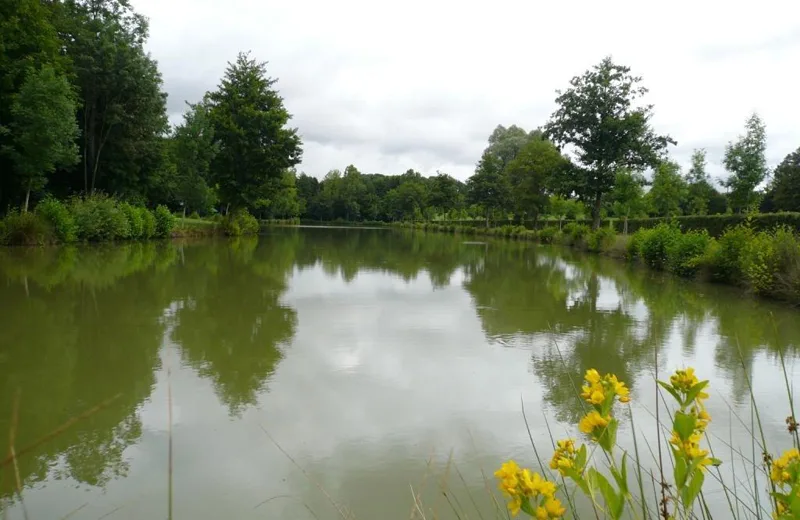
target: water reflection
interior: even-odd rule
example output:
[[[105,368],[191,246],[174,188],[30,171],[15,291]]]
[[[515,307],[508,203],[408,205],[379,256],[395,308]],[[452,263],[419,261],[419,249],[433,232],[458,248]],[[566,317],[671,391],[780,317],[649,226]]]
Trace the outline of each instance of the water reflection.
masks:
[[[203,517],[241,506],[244,518],[268,495],[302,495],[302,501],[277,501],[264,507],[285,517],[301,518],[303,500],[318,512],[332,509],[280,454],[264,455],[261,425],[265,423],[329,490],[368,519],[386,512],[371,496],[391,496],[392,510],[408,516],[408,484],[425,472],[425,460],[435,448],[437,467],[444,468],[448,449],[457,446],[467,485],[482,489],[481,471],[507,456],[526,453],[527,437],[519,422],[519,396],[555,415],[563,429],[571,428],[583,408],[573,389],[587,367],[618,373],[641,398],[647,398],[657,353],[661,371],[701,359],[723,398],[743,406],[749,396],[745,374],[765,373],[774,380],[779,351],[796,360],[800,321],[794,310],[745,298],[728,288],[690,283],[598,257],[515,242],[470,243],[448,235],[372,230],[284,229],[257,238],[0,251],[0,443],[7,447],[15,392],[22,392],[16,446],[24,447],[110,396],[121,396],[109,406],[32,449],[19,459],[20,480],[29,491],[44,482],[55,490],[36,491],[54,514],[65,515],[56,498],[68,494],[53,484],[61,479],[108,492],[111,510],[119,499],[134,504],[155,472],[152,507],[132,517],[151,517],[164,504],[165,381],[174,386],[178,485],[183,497],[209,493],[208,501],[182,503],[185,516]],[[6,467],[0,469],[0,495],[10,499],[15,481]],[[216,474],[226,474],[230,501],[206,481]],[[779,423],[787,414],[776,408],[769,419]],[[549,438],[543,427],[535,427],[536,439]],[[130,487],[111,489],[114,481],[132,483]],[[265,474],[250,465],[273,468]]]

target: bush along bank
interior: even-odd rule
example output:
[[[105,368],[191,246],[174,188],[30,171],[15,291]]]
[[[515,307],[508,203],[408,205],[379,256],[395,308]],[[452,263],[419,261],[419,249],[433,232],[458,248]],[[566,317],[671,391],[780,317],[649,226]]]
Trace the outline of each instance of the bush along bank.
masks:
[[[682,277],[718,282],[738,286],[754,294],[800,305],[800,234],[790,226],[780,225],[768,230],[759,230],[752,225],[752,219],[745,219],[741,224],[728,228],[717,239],[704,230],[682,231],[676,223],[662,223],[653,228],[641,229],[630,235],[619,235],[612,227],[602,227],[593,232],[587,224],[571,222],[560,228],[551,226],[538,230],[529,230],[522,226],[507,226],[486,228],[429,223],[400,223],[398,227],[473,235],[497,236],[549,244],[566,245],[593,252],[609,255],[635,263],[641,263],[655,270],[666,271]]]
[[[693,215],[670,217],[632,218],[626,220],[621,218],[608,218],[601,221],[601,228],[611,227],[618,233],[633,233],[641,229],[650,229],[662,224],[677,223],[683,231],[706,230],[712,237],[719,237],[728,229],[747,222],[749,226],[756,230],[767,231],[779,226],[786,226],[800,233],[800,212],[780,212],[778,213],[763,213],[751,215],[738,214],[712,215]],[[531,230],[540,230],[554,226],[559,228],[559,221],[551,217],[543,218],[536,221],[523,221],[520,227]],[[485,219],[469,220],[438,221],[438,225],[469,227],[485,227]],[[593,222],[587,218],[576,220],[562,220],[563,225],[570,223],[580,224],[590,226]],[[494,226],[500,228],[515,224],[510,221],[495,221]]]
[[[260,228],[258,221],[244,209],[236,211],[225,217],[219,215],[212,219],[202,219],[194,214],[189,218],[181,218],[174,216],[166,206],[160,205],[153,210],[121,201],[105,195],[98,194],[87,197],[77,197],[65,202],[51,198],[43,199],[32,212],[11,211],[0,222],[0,245],[43,245],[64,243],[154,239],[176,237],[194,237],[218,235],[238,236],[258,233]]]

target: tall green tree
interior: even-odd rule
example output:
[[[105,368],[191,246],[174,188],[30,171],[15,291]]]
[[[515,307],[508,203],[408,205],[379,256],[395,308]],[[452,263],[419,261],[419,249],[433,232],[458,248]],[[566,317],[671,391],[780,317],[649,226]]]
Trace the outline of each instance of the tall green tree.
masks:
[[[428,204],[437,211],[445,214],[461,206],[459,181],[447,174],[437,172],[437,175],[431,178],[429,182]]]
[[[70,65],[70,59],[61,52],[62,46],[55,27],[52,22],[52,10],[49,5],[39,0],[1,0],[0,5],[0,149],[14,148],[13,135],[9,128],[13,117],[11,112],[15,99],[24,83],[32,71],[40,71],[46,66],[52,67],[58,76],[64,73]],[[21,204],[26,185],[20,185],[18,176],[11,174],[16,170],[10,154],[0,154],[0,203],[0,207]]]
[[[302,154],[301,141],[296,129],[286,127],[291,117],[274,86],[277,80],[268,77],[265,62],[258,62],[250,57],[248,53],[240,53],[234,63],[229,63],[224,76],[217,90],[208,95],[211,105],[211,119],[216,136],[222,147],[212,163],[213,178],[219,187],[219,194],[222,202],[234,208],[254,206],[267,179],[280,177],[286,169],[293,167],[300,162]]]
[[[57,10],[56,22],[66,52],[72,59],[75,82],[81,101],[78,112],[82,166],[80,173],[65,188],[70,191],[78,186],[86,193],[100,189],[126,196],[143,196],[150,176],[161,167],[162,153],[161,141],[167,130],[166,97],[162,90],[162,79],[156,63],[143,48],[148,36],[148,24],[143,16],[135,12],[126,0],[67,0],[61,4],[53,4]]]
[[[775,169],[772,189],[776,209],[786,211],[800,211],[800,147],[795,151],[787,155],[781,163]]]
[[[631,75],[629,67],[616,64],[608,56],[602,62],[578,77],[574,77],[566,91],[558,91],[556,101],[559,106],[545,128],[545,134],[559,146],[571,146],[575,148],[575,156],[580,167],[572,171],[572,190],[591,205],[594,228],[599,227],[603,196],[613,189],[617,171],[622,168],[641,169],[648,166],[656,166],[669,144],[676,144],[670,136],[656,134],[651,127],[652,105],[642,105],[637,101],[647,93],[647,89],[639,85],[641,78]]]
[[[513,200],[514,210],[522,218],[532,217],[536,221],[540,215],[546,210],[549,199],[547,189],[552,178],[556,176],[566,168],[568,164],[566,159],[551,142],[539,135],[531,139],[506,166],[506,170]]]
[[[706,149],[694,149],[691,159],[691,166],[687,173],[685,178],[688,189],[687,194],[686,209],[689,214],[698,215],[703,215],[707,214],[709,210],[709,206],[714,190],[709,176],[706,170]]]
[[[214,129],[209,116],[209,106],[203,102],[193,104],[189,104],[182,123],[176,128],[172,139],[175,167],[176,198],[180,201],[185,211],[196,211],[206,214],[216,203],[216,192],[210,184],[212,162],[219,151],[220,145],[214,135]]]
[[[648,194],[651,206],[657,216],[666,217],[673,217],[681,214],[681,204],[685,199],[687,192],[687,187],[684,179],[681,175],[679,165],[673,161],[665,160],[655,169],[651,189]]]
[[[644,191],[645,179],[640,173],[624,169],[616,173],[614,188],[611,194],[612,208],[615,215],[623,219],[623,233],[627,235],[628,229],[628,222],[629,218],[638,216],[645,213],[646,203],[644,197]]]
[[[498,125],[489,136],[486,152],[494,156],[498,159],[501,169],[505,169],[516,157],[529,141],[540,136],[541,132],[534,131],[529,133],[520,127],[513,125],[507,128],[502,125]]]
[[[724,159],[725,168],[731,173],[730,177],[724,181],[724,185],[730,189],[729,201],[733,210],[737,212],[745,211],[758,201],[757,186],[764,181],[769,173],[765,156],[766,144],[766,133],[765,126],[757,114],[752,114],[745,124],[745,134],[739,137],[736,142],[729,142],[726,148]]]
[[[51,65],[45,65],[39,70],[31,70],[22,85],[18,94],[14,95],[11,110],[11,120],[8,128],[11,134],[11,144],[2,150],[10,155],[20,184],[25,191],[23,211],[27,213],[31,191],[42,189],[48,180],[48,176],[59,166],[68,166],[74,164],[78,159],[75,141],[78,134],[78,129],[75,117],[75,96],[67,79],[62,75],[58,75]]]
[[[474,175],[470,177],[467,183],[468,201],[480,207],[485,217],[487,226],[496,211],[510,207],[511,201],[511,192],[508,180],[503,169],[502,159],[487,149],[478,163]]]

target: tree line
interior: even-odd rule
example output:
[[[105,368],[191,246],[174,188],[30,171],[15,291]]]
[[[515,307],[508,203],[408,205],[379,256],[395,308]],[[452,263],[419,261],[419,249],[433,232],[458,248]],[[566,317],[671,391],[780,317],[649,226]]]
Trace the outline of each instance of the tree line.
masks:
[[[0,207],[4,213],[17,208],[23,212],[49,194],[61,199],[101,192],[131,203],[205,215],[244,208],[264,218],[304,218],[316,220],[373,221],[464,219],[535,221],[544,215],[559,219],[590,216],[597,226],[604,215],[621,218],[736,213],[751,211],[800,211],[800,148],[771,170],[766,161],[766,127],[756,113],[747,120],[743,134],[726,147],[723,163],[729,175],[719,185],[708,175],[705,149],[695,150],[686,171],[668,154],[676,140],[652,128],[653,106],[645,103],[642,79],[608,57],[557,92],[555,112],[539,127],[528,131],[516,125],[496,127],[472,174],[465,183],[441,171],[428,177],[411,169],[400,175],[362,173],[353,165],[329,172],[322,178],[295,171],[302,158],[302,140],[264,63],[242,52],[230,63],[216,88],[187,106],[181,123],[173,127],[169,124],[161,75],[154,59],[143,49],[148,35],[148,20],[134,11],[127,0],[20,0],[0,3],[0,166]]]
[[[27,212],[29,205],[48,194],[64,198],[102,192],[143,206],[168,205],[171,209],[207,212],[214,208],[273,208],[283,187],[283,175],[302,159],[302,143],[296,130],[287,126],[291,117],[266,70],[266,65],[241,52],[229,65],[217,88],[187,107],[182,122],[173,128],[169,126],[162,80],[156,61],[143,49],[149,32],[146,18],[135,12],[127,0],[17,0],[0,2],[0,170],[0,209],[18,208]]]
[[[708,174],[706,149],[694,149],[687,171],[668,154],[668,148],[677,142],[670,136],[657,134],[650,124],[654,107],[641,102],[647,90],[628,68],[608,58],[571,81],[568,89],[558,92],[557,109],[545,124],[529,132],[516,125],[498,127],[493,131],[471,177],[464,184],[444,174],[426,179],[411,170],[398,178],[360,175],[353,165],[342,175],[334,169],[320,182],[302,175],[299,179],[302,215],[318,219],[382,219],[485,218],[488,226],[489,220],[536,220],[543,215],[560,219],[590,216],[596,228],[603,217],[630,218],[737,213],[759,210],[763,212],[800,211],[800,147],[771,171],[766,160],[766,127],[756,113],[747,119],[743,135],[726,146],[723,163],[729,175],[718,184]]]

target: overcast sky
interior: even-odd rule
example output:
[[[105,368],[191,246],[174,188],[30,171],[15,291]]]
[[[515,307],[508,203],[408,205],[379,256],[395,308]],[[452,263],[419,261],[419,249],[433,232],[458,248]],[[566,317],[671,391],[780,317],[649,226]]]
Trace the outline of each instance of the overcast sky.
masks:
[[[265,61],[304,140],[304,160],[299,170],[320,177],[331,169],[354,164],[364,173],[401,173],[411,167],[427,175],[439,170],[463,179],[469,177],[494,126],[516,124],[528,130],[544,124],[554,109],[555,91],[609,54],[641,75],[655,109],[654,126],[679,141],[671,154],[686,168],[692,148],[706,147],[713,176],[725,175],[721,165],[725,144],[742,132],[747,115],[757,110],[767,125],[769,162],[772,167],[800,145],[800,98],[797,94],[800,59],[800,3],[796,0],[732,1],[674,1],[668,5],[628,0],[552,2],[513,0],[482,1],[410,0],[403,2],[298,0],[277,2],[270,0],[133,0],[134,8],[151,19],[149,50],[159,62],[169,97],[171,120],[178,121],[186,100],[194,101],[216,86],[227,64],[241,50],[251,50],[255,58]]]

